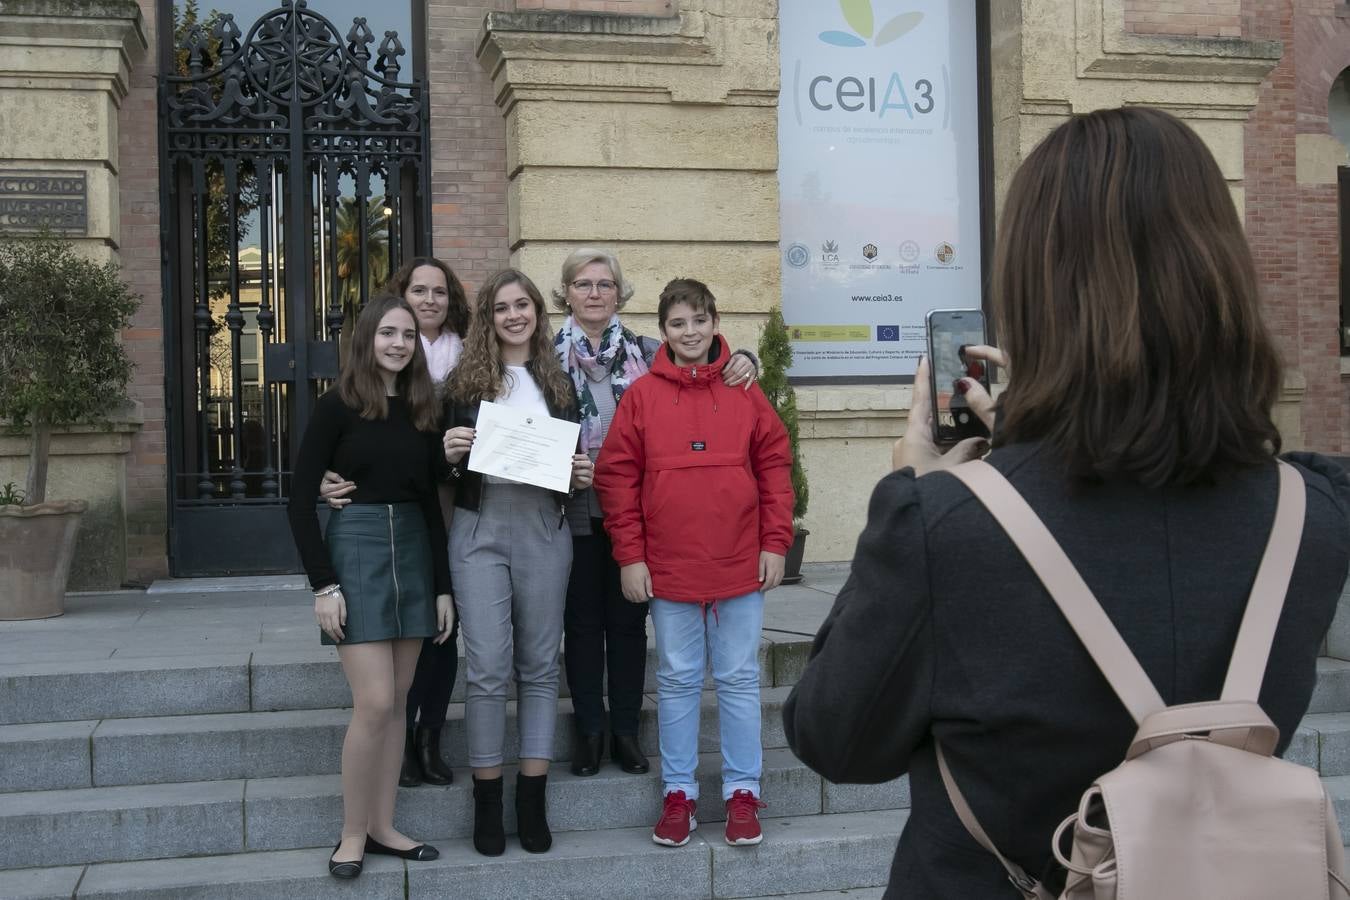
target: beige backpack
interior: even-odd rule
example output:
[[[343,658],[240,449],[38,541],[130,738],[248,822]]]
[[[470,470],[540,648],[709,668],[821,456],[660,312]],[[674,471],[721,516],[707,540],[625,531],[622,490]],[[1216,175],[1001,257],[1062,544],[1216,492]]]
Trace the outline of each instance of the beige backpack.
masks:
[[[1250,594],[1220,700],[1168,707],[1046,527],[1002,474],[983,462],[972,462],[951,469],[989,510],[1029,563],[1139,727],[1122,764],[1097,779],[1082,797],[1078,811],[1056,828],[1051,851],[1068,873],[1061,900],[1210,900],[1346,900],[1350,895],[1343,876],[1343,846],[1334,811],[1316,771],[1273,757],[1279,730],[1256,703],[1302,533],[1306,501],[1303,479],[1290,465],[1279,462],[1279,499],[1271,534]],[[953,779],[939,743],[936,758],[950,801],[974,839],[998,858],[1026,900],[1052,900],[1052,895],[992,845]],[[1062,840],[1070,828],[1073,842],[1066,858]]]

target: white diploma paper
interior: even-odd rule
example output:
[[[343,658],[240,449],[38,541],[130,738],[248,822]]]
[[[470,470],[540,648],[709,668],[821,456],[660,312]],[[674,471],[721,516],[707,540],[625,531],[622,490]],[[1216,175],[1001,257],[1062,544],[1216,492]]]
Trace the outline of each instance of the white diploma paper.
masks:
[[[475,472],[565,493],[570,489],[573,455],[576,451],[580,425],[575,423],[483,400],[479,408],[474,441],[469,455],[468,469]]]

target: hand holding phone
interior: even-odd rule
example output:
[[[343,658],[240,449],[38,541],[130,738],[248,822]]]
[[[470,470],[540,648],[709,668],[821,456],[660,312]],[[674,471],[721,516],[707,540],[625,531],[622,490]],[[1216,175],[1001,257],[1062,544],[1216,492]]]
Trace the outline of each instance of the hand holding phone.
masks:
[[[934,440],[940,446],[949,446],[969,437],[988,437],[990,433],[986,425],[966,401],[967,379],[977,381],[988,393],[991,382],[990,363],[965,353],[965,347],[986,344],[984,315],[979,309],[954,309],[950,310],[932,310],[926,316],[930,387],[933,408]]]

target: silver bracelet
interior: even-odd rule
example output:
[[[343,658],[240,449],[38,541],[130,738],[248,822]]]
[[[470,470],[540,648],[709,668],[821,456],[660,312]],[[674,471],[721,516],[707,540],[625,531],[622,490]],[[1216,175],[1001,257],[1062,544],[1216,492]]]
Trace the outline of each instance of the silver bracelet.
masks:
[[[334,584],[314,592],[315,599],[319,599],[333,595],[340,592],[341,590],[340,584]]]

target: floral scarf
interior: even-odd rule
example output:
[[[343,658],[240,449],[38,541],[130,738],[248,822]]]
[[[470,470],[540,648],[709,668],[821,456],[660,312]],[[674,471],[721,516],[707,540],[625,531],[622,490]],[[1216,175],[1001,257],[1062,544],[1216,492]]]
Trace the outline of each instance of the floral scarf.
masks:
[[[616,406],[629,384],[648,371],[639,337],[624,327],[615,313],[603,332],[598,349],[594,348],[584,330],[569,316],[557,333],[554,343],[559,360],[573,382],[579,403],[581,432],[580,440],[582,452],[598,451],[603,441],[602,425],[591,387],[598,384],[588,376],[607,371]]]

